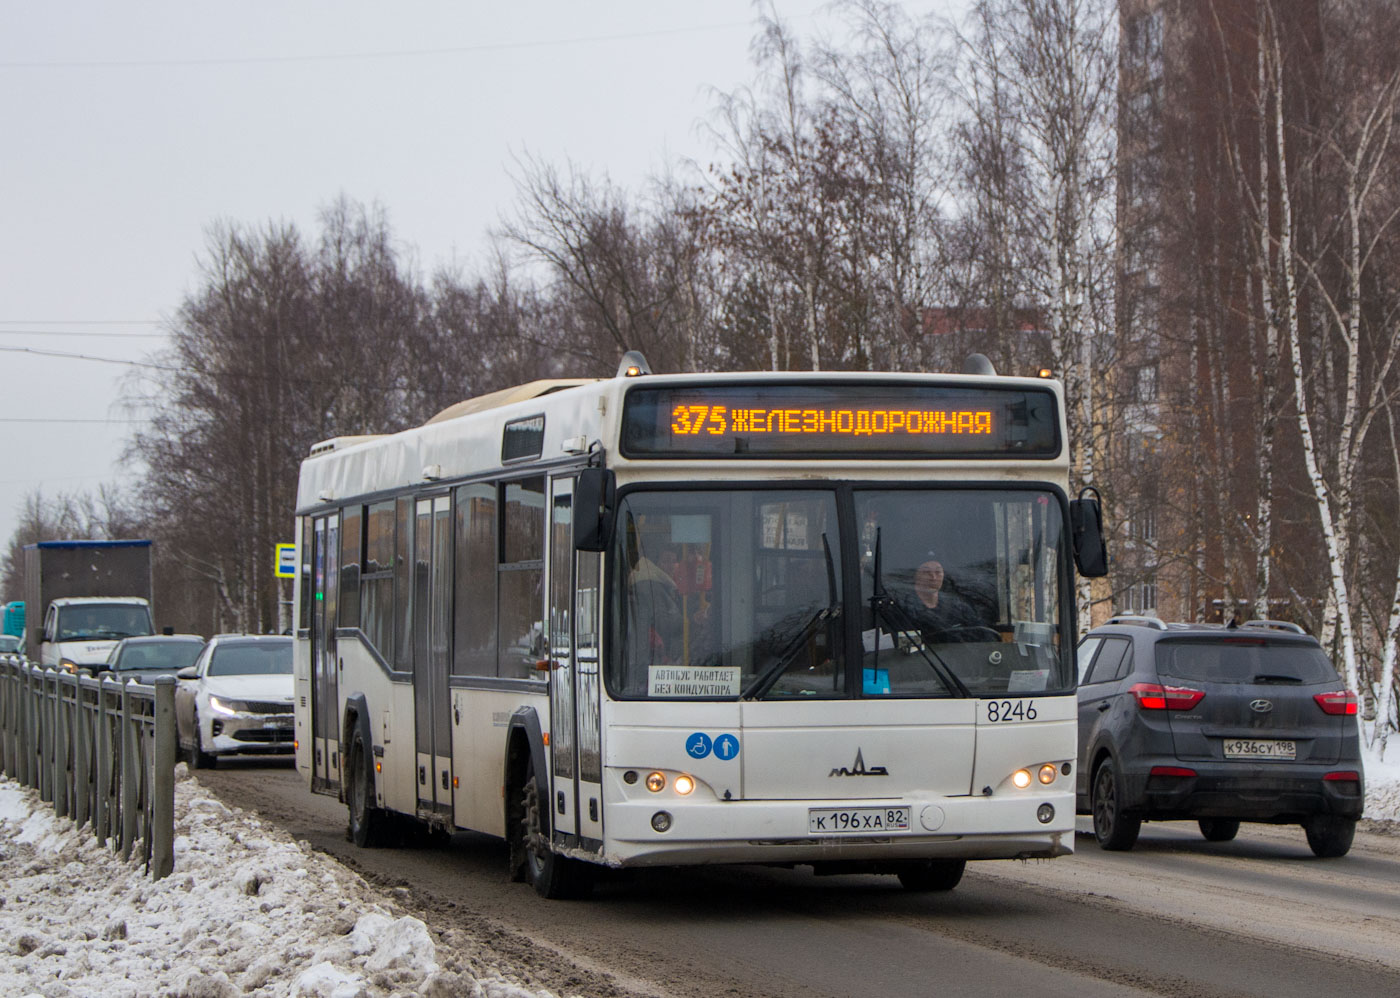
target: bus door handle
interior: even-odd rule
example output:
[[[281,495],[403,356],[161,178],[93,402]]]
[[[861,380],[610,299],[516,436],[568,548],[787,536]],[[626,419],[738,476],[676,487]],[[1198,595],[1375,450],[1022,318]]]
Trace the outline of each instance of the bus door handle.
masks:
[[[1104,700],[1097,704],[1097,710],[1101,712],[1108,710],[1110,706],[1110,702],[1108,700]]]

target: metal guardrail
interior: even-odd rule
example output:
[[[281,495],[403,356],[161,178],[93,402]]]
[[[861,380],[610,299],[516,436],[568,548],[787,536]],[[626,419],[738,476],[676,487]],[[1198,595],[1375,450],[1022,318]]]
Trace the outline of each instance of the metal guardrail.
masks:
[[[129,859],[139,840],[147,870],[157,880],[173,870],[174,786],[176,739],[174,704],[175,679],[159,677],[152,686],[41,669],[14,655],[0,655],[0,765],[8,776],[36,790],[60,817],[70,816],[80,828],[89,824],[97,840]]]

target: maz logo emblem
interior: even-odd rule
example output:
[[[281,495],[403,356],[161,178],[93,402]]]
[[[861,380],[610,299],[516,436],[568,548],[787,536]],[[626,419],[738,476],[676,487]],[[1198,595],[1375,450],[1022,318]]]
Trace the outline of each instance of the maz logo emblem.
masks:
[[[1273,703],[1266,699],[1256,699],[1250,702],[1250,708],[1257,713],[1270,713],[1273,709]]]
[[[833,768],[828,777],[849,776],[885,776],[889,775],[885,766],[874,766],[867,769],[863,759],[862,751],[858,748],[857,754],[852,768],[849,769],[845,767]]]

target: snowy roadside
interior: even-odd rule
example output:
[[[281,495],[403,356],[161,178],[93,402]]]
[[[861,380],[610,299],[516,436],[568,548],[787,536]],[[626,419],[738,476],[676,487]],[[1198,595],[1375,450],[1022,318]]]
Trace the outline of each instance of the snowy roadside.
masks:
[[[1400,823],[1400,738],[1392,740],[1383,756],[1373,747],[1363,748],[1366,791],[1365,818],[1375,822]],[[1389,830],[1400,831],[1400,825],[1393,825]]]
[[[473,998],[552,998],[551,992],[527,990],[502,976],[481,944],[455,929],[437,936],[418,918],[396,914],[395,904],[349,869],[252,814],[227,807],[188,774],[183,764],[177,767],[175,869],[170,878],[151,882],[139,861],[126,863],[67,819],[60,819],[30,790],[0,779],[0,995],[15,996],[131,998],[154,994],[183,998],[297,998],[390,998],[466,996]],[[1382,759],[1373,752],[1366,758],[1367,818],[1388,830],[1400,830],[1400,741]]]
[[[474,998],[542,998],[551,992],[528,990],[508,981],[485,962],[485,954],[458,931],[436,938],[419,918],[397,915],[392,902],[347,868],[250,813],[227,807],[188,775],[183,764],[177,768],[175,866],[172,876],[152,882],[139,861],[125,862],[67,819],[58,819],[33,791],[0,779],[0,994],[14,996],[133,998],[154,994],[183,998],[209,998],[306,996],[310,998],[389,998],[467,996]]]

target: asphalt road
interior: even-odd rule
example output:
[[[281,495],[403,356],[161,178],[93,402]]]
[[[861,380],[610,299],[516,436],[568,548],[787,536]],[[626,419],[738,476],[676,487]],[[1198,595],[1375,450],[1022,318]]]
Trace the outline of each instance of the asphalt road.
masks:
[[[972,863],[959,888],[948,894],[909,894],[891,876],[814,877],[808,869],[729,868],[647,871],[613,876],[586,902],[547,902],[505,876],[505,849],[500,841],[464,833],[436,843],[377,850],[359,850],[345,839],[345,808],[333,798],[309,794],[290,764],[237,760],[196,774],[228,803],[258,812],[392,891],[398,903],[445,932],[462,931],[486,942],[502,966],[527,986],[583,996],[863,996],[941,994],[1092,998],[1111,995],[1242,996],[1400,996],[1400,834],[1360,831],[1350,856],[1334,860],[1313,859],[1300,829],[1246,825],[1231,843],[1205,843],[1191,823],[1148,824],[1132,853],[1100,852],[1082,819],[1074,856],[1045,862]]]

